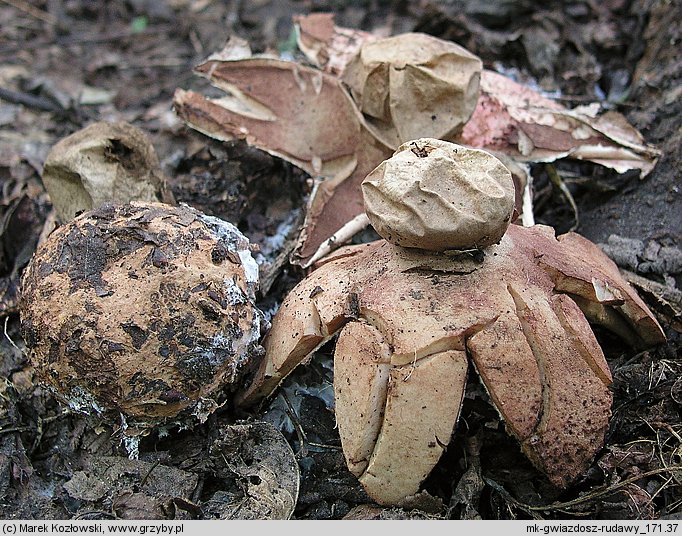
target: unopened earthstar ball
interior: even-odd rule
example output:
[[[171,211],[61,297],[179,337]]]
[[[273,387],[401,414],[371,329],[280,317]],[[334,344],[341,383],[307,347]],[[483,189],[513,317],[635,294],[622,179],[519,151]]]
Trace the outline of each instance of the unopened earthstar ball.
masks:
[[[260,339],[262,315],[254,304],[259,268],[251,253],[248,239],[229,223],[184,206],[175,207],[158,203],[136,203],[121,205],[107,205],[83,214],[54,232],[36,252],[22,279],[21,329],[40,379],[50,385],[71,407],[93,413],[123,415],[132,423],[148,426],[179,419],[191,414],[202,421],[223,402],[252,360],[262,357]]]
[[[378,234],[388,241],[399,246],[434,251],[441,251],[482,248],[499,242],[510,223],[514,208],[514,184],[509,170],[493,155],[483,150],[473,149],[433,138],[422,138],[402,144],[391,157],[380,164],[363,180],[362,187],[366,214]]]

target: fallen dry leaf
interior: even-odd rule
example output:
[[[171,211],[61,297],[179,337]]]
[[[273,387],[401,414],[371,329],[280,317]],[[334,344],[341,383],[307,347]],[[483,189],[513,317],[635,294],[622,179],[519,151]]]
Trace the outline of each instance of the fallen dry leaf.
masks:
[[[215,478],[221,483],[220,488],[204,503],[203,508],[209,518],[239,520],[286,520],[292,516],[298,499],[300,482],[300,471],[295,455],[286,439],[272,424],[265,422],[254,422],[247,424],[238,424],[222,427],[219,436],[212,446],[209,455]],[[238,491],[231,491],[236,487]]]
[[[177,519],[173,502],[180,499],[188,500],[197,486],[198,475],[168,465],[112,456],[94,456],[87,458],[84,469],[75,472],[63,487],[70,497],[77,500],[79,515],[95,509],[104,509],[111,508],[121,519]]]

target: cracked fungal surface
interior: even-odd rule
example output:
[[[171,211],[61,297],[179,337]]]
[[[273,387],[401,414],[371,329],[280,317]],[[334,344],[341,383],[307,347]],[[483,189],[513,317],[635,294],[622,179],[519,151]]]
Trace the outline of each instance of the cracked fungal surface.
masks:
[[[249,387],[237,397],[241,404],[252,404],[268,396],[291,370],[337,333],[334,382],[337,420],[347,464],[376,502],[395,505],[416,492],[447,446],[458,418],[468,373],[478,372],[510,434],[516,437],[526,455],[556,486],[564,487],[584,472],[603,442],[611,411],[610,371],[588,320],[619,333],[636,346],[647,347],[664,341],[664,334],[649,310],[619,273],[617,267],[596,246],[573,232],[555,239],[553,229],[540,225],[529,228],[511,225],[499,244],[486,248],[484,256],[461,253],[455,256],[401,248],[383,240],[339,250],[294,288],[281,307],[264,342],[266,356]]]
[[[159,423],[190,412],[202,419],[226,397],[223,388],[231,388],[251,361],[263,354],[259,342],[262,315],[254,305],[259,269],[250,252],[248,241],[234,226],[188,207],[176,207],[155,203],[135,203],[126,205],[106,205],[82,215],[53,233],[37,252],[23,277],[21,311],[22,332],[31,351],[31,358],[42,380],[49,384],[75,408],[98,412],[115,411],[127,416],[131,423]]]

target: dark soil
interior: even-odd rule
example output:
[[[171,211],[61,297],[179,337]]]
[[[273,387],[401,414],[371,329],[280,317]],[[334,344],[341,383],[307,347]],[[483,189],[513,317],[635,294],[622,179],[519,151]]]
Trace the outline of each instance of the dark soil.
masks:
[[[234,427],[235,422],[265,420],[280,428],[298,461],[300,484],[293,519],[422,519],[426,518],[543,519],[669,519],[682,517],[682,393],[680,341],[682,119],[682,1],[643,0],[539,2],[504,0],[322,2],[261,0],[254,2],[115,0],[95,3],[82,0],[51,0],[31,2],[0,2],[0,313],[4,332],[0,339],[0,515],[1,519],[179,519],[271,517],[286,515],[286,500],[266,512],[256,500],[245,509],[231,507],[250,489],[265,498],[263,468],[295,478],[295,471],[280,460],[266,462],[257,446],[269,433]],[[221,144],[187,128],[172,114],[171,99],[175,88],[207,89],[191,69],[234,35],[248,39],[255,51],[272,50],[286,55],[294,49],[291,16],[314,11],[335,11],[337,25],[393,34],[416,30],[458,42],[480,56],[487,68],[501,69],[556,96],[569,106],[599,101],[622,114],[664,153],[653,173],[642,179],[635,172],[618,175],[597,166],[566,161],[555,163],[578,205],[579,232],[601,245],[627,271],[666,329],[669,344],[638,354],[607,333],[597,332],[614,374],[614,413],[606,444],[588,472],[568,490],[557,490],[524,458],[487,399],[484,389],[472,377],[460,422],[448,450],[424,485],[427,495],[411,509],[382,509],[372,503],[346,468],[332,412],[330,348],[322,348],[310,366],[295,373],[268,407],[249,415],[234,415],[227,407],[191,431],[176,429],[140,439],[138,459],[127,460],[130,446],[123,443],[120,426],[72,412],[36,381],[19,333],[18,297],[20,277],[40,238],[55,227],[50,202],[40,179],[45,156],[55,141],[97,120],[124,120],[148,132],[177,199],[237,224],[253,241],[264,246],[288,217],[297,226],[310,185],[305,174],[280,160],[239,143]],[[539,167],[534,168],[536,221],[569,230],[576,216]],[[302,274],[296,267],[278,262],[262,309],[276,305]],[[244,464],[222,464],[226,453],[238,453]]]

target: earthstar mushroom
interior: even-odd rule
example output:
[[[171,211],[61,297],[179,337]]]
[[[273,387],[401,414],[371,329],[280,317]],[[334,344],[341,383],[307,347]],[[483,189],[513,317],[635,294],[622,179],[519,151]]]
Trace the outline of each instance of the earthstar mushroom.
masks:
[[[222,403],[248,365],[263,354],[259,342],[263,315],[254,304],[259,272],[246,237],[231,224],[185,206],[174,207],[158,203],[133,203],[124,205],[107,205],[83,214],[54,232],[35,254],[22,279],[21,323],[22,333],[39,376],[74,408],[100,414],[122,415],[141,428],[184,419],[191,414],[202,420]]]
[[[663,330],[641,299],[621,276],[616,265],[588,240],[572,232],[556,238],[552,228],[540,225],[527,228],[511,224],[499,241],[474,254],[465,251],[455,254],[400,247],[385,240],[342,248],[327,258],[291,291],[274,317],[263,344],[267,353],[249,386],[236,397],[240,405],[254,404],[269,396],[295,367],[309,359],[315,350],[337,335],[334,359],[335,411],[346,463],[376,503],[398,506],[414,495],[447,446],[459,416],[468,373],[476,370],[510,433],[533,464],[557,486],[564,488],[583,474],[602,445],[609,420],[612,401],[609,367],[588,320],[622,335],[639,348],[664,342]],[[507,217],[496,220],[504,230],[508,226]]]

